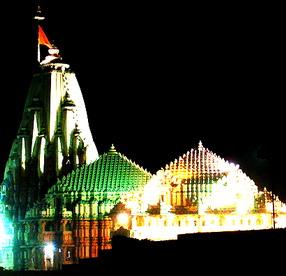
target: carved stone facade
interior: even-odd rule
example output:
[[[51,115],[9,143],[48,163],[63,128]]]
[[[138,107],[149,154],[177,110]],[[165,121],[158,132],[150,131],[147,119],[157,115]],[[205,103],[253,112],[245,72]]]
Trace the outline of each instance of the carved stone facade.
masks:
[[[118,234],[130,235],[130,211],[126,205],[129,198],[138,199],[143,191],[147,182],[151,179],[152,175],[116,151],[113,145],[108,152],[100,156],[98,160],[88,165],[83,165],[60,180],[49,189],[44,199],[29,209],[21,223],[21,234],[18,238],[23,254],[20,260],[26,270],[60,269],[62,265],[78,263],[80,259],[93,258],[98,257],[100,250],[111,249],[111,236]]]

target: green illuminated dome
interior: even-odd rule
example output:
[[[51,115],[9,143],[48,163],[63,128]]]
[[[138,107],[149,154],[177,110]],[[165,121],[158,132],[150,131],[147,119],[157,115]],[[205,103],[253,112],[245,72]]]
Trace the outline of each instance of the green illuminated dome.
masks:
[[[151,178],[151,174],[133,162],[123,155],[117,152],[114,146],[112,145],[109,151],[105,154],[101,155],[99,159],[90,164],[82,166],[69,174],[58,183],[55,188],[63,192],[114,192],[125,193],[141,191],[147,182]]]

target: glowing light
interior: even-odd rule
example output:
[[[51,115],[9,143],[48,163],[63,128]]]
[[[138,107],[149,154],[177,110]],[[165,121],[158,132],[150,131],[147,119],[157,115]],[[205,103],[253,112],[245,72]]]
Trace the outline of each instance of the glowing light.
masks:
[[[117,224],[126,228],[128,227],[129,219],[129,215],[126,213],[119,213],[117,216]]]
[[[131,233],[132,237],[140,239],[163,240],[176,238],[178,234],[201,232],[231,231],[261,229],[273,228],[273,205],[274,203],[276,227],[286,227],[286,212],[285,204],[280,201],[276,195],[274,202],[269,191],[259,192],[258,187],[239,167],[239,165],[226,161],[202,146],[200,142],[198,150],[192,150],[167,165],[165,170],[160,170],[146,185],[143,194],[138,202],[144,207],[139,218],[133,213]]]
[[[160,200],[161,196],[167,193],[168,188],[163,182],[164,172],[160,170],[159,170],[156,175],[152,177],[146,185],[145,185],[143,194],[142,199],[143,204],[142,205],[143,211],[147,210],[149,205],[153,205],[157,204]]]
[[[54,263],[54,257],[55,247],[53,243],[49,242],[44,247],[44,262],[45,268],[46,270],[50,270],[53,269]]]
[[[47,243],[44,248],[44,252],[47,257],[53,257],[54,252],[55,250],[55,246],[51,243]]]
[[[2,208],[0,208],[0,267],[2,267],[6,269],[12,269],[13,267],[13,235],[13,230],[12,223],[7,220],[7,219],[2,212]],[[0,203],[0,207],[2,207],[1,205]]]

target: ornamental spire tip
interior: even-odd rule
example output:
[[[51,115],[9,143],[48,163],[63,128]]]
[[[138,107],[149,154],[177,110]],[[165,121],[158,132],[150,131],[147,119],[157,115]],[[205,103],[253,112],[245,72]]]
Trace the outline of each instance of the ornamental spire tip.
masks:
[[[203,150],[203,148],[204,148],[201,140],[199,140],[198,149],[199,150]]]
[[[40,21],[45,19],[45,18],[42,14],[41,8],[39,4],[37,7],[36,15],[34,17],[35,20],[39,20]]]
[[[109,150],[109,153],[116,153],[116,150],[114,144],[111,144],[111,146]]]

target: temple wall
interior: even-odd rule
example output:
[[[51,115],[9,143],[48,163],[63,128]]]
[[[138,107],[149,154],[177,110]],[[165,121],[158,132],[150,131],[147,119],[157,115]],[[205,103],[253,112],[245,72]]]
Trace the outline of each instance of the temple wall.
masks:
[[[209,232],[228,231],[268,229],[273,228],[273,219],[272,214],[260,213],[256,214],[239,215],[235,214],[201,214],[203,215],[195,214],[177,215],[173,214],[159,215],[143,215],[140,217],[133,217],[132,220],[131,237],[139,239],[164,240],[177,239],[177,235],[186,233]],[[276,228],[286,226],[286,214],[281,214],[276,219]]]
[[[92,258],[98,257],[100,250],[111,249],[111,238],[110,234],[112,229],[112,222],[110,218],[107,218],[103,220],[87,220],[87,219],[75,221],[66,220],[62,220],[58,226],[54,221],[48,220],[44,220],[40,222],[40,232],[30,240],[25,238],[25,245],[22,246],[22,249],[19,257],[25,265],[25,269],[32,270],[56,270],[60,269],[62,264],[71,264],[78,263],[79,259]],[[26,229],[24,236],[28,237],[30,234],[31,225],[27,222],[25,223]],[[35,238],[38,241],[35,243]]]

